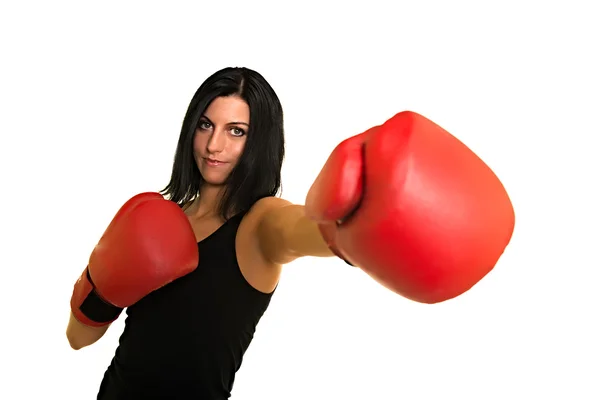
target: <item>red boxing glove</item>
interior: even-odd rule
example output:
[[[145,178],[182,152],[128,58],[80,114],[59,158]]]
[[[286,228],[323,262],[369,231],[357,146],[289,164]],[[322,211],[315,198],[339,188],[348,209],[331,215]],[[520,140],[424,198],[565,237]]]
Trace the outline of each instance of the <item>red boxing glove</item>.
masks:
[[[308,193],[305,206],[306,215],[320,224],[323,237],[336,255],[361,269],[385,287],[409,299],[423,303],[436,303],[451,299],[467,291],[493,269],[511,239],[515,222],[514,210],[506,190],[494,172],[475,154],[461,142],[442,128],[421,115],[407,111],[399,113],[384,123],[340,143],[332,153]]]
[[[71,309],[76,319],[82,323],[91,326],[104,326],[116,320],[124,308],[132,305],[148,294],[172,281],[193,271],[197,267],[199,259],[197,244],[193,230],[185,214],[176,203],[166,200],[158,193],[141,193],[128,200],[116,214],[91,254],[88,265],[75,284],[71,300]]]

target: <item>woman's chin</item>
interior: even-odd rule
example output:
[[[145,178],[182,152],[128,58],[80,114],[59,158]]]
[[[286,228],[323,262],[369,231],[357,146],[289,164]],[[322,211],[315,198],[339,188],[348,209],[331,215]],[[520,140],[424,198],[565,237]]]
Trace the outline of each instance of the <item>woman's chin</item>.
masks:
[[[199,170],[204,182],[212,186],[223,186],[227,180],[228,176],[231,171],[227,168],[217,168],[207,167],[201,163]]]
[[[220,176],[215,176],[215,174],[209,174],[202,174],[203,179],[205,183],[206,184],[212,186],[221,186],[225,185],[226,179],[226,177]]]

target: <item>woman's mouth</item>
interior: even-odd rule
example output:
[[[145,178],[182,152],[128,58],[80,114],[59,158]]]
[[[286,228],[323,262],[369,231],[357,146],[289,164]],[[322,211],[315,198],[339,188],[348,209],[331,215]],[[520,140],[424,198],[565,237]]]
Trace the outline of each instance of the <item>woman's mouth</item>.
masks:
[[[214,167],[220,166],[225,164],[227,163],[222,161],[206,158],[204,158],[205,163],[209,166]]]

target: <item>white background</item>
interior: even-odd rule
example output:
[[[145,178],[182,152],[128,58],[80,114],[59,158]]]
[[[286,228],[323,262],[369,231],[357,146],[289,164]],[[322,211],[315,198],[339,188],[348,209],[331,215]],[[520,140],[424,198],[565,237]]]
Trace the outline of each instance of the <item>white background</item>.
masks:
[[[224,66],[246,66],[258,70],[275,88],[284,106],[287,150],[283,176],[283,197],[299,204],[335,144],[406,109],[420,112],[452,132],[475,151],[497,172],[513,199],[517,220],[513,240],[495,270],[466,295],[439,305],[419,305],[385,291],[363,273],[333,259],[303,259],[289,265],[236,378],[232,399],[578,399],[600,399],[598,253],[599,243],[598,122],[600,79],[598,12],[593,11],[593,2],[567,1],[440,2],[368,1],[361,7],[331,2],[280,3],[199,1],[3,2],[0,8],[0,153],[2,181],[1,236],[2,377],[0,387],[1,399],[93,399],[123,327],[122,317],[97,344],[79,351],[71,351],[65,336],[72,287],[85,265],[90,252],[119,206],[134,193],[161,189],[167,182],[185,108],[202,80]]]

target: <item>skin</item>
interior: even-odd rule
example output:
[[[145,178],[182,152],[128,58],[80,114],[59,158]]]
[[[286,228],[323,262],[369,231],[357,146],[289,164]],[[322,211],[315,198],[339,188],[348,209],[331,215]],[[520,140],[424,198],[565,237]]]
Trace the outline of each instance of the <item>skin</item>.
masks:
[[[305,216],[304,206],[293,204],[286,200],[274,197],[268,197],[258,201],[243,218],[236,237],[236,253],[241,272],[250,285],[259,291],[268,293],[276,288],[283,266],[303,256],[329,257],[333,255],[323,239],[316,224]],[[218,201],[224,188],[224,182],[239,160],[244,150],[250,118],[249,108],[243,99],[236,96],[216,98],[210,105],[201,119],[193,143],[196,163],[206,183],[203,187],[198,199],[185,206],[184,210],[194,231],[197,241],[201,241],[219,228],[225,221],[218,214],[217,209]],[[72,349],[80,349],[94,343],[104,335],[110,325],[99,328],[89,327],[78,322],[71,313],[66,334]],[[220,162],[215,164],[210,161],[217,160]]]

